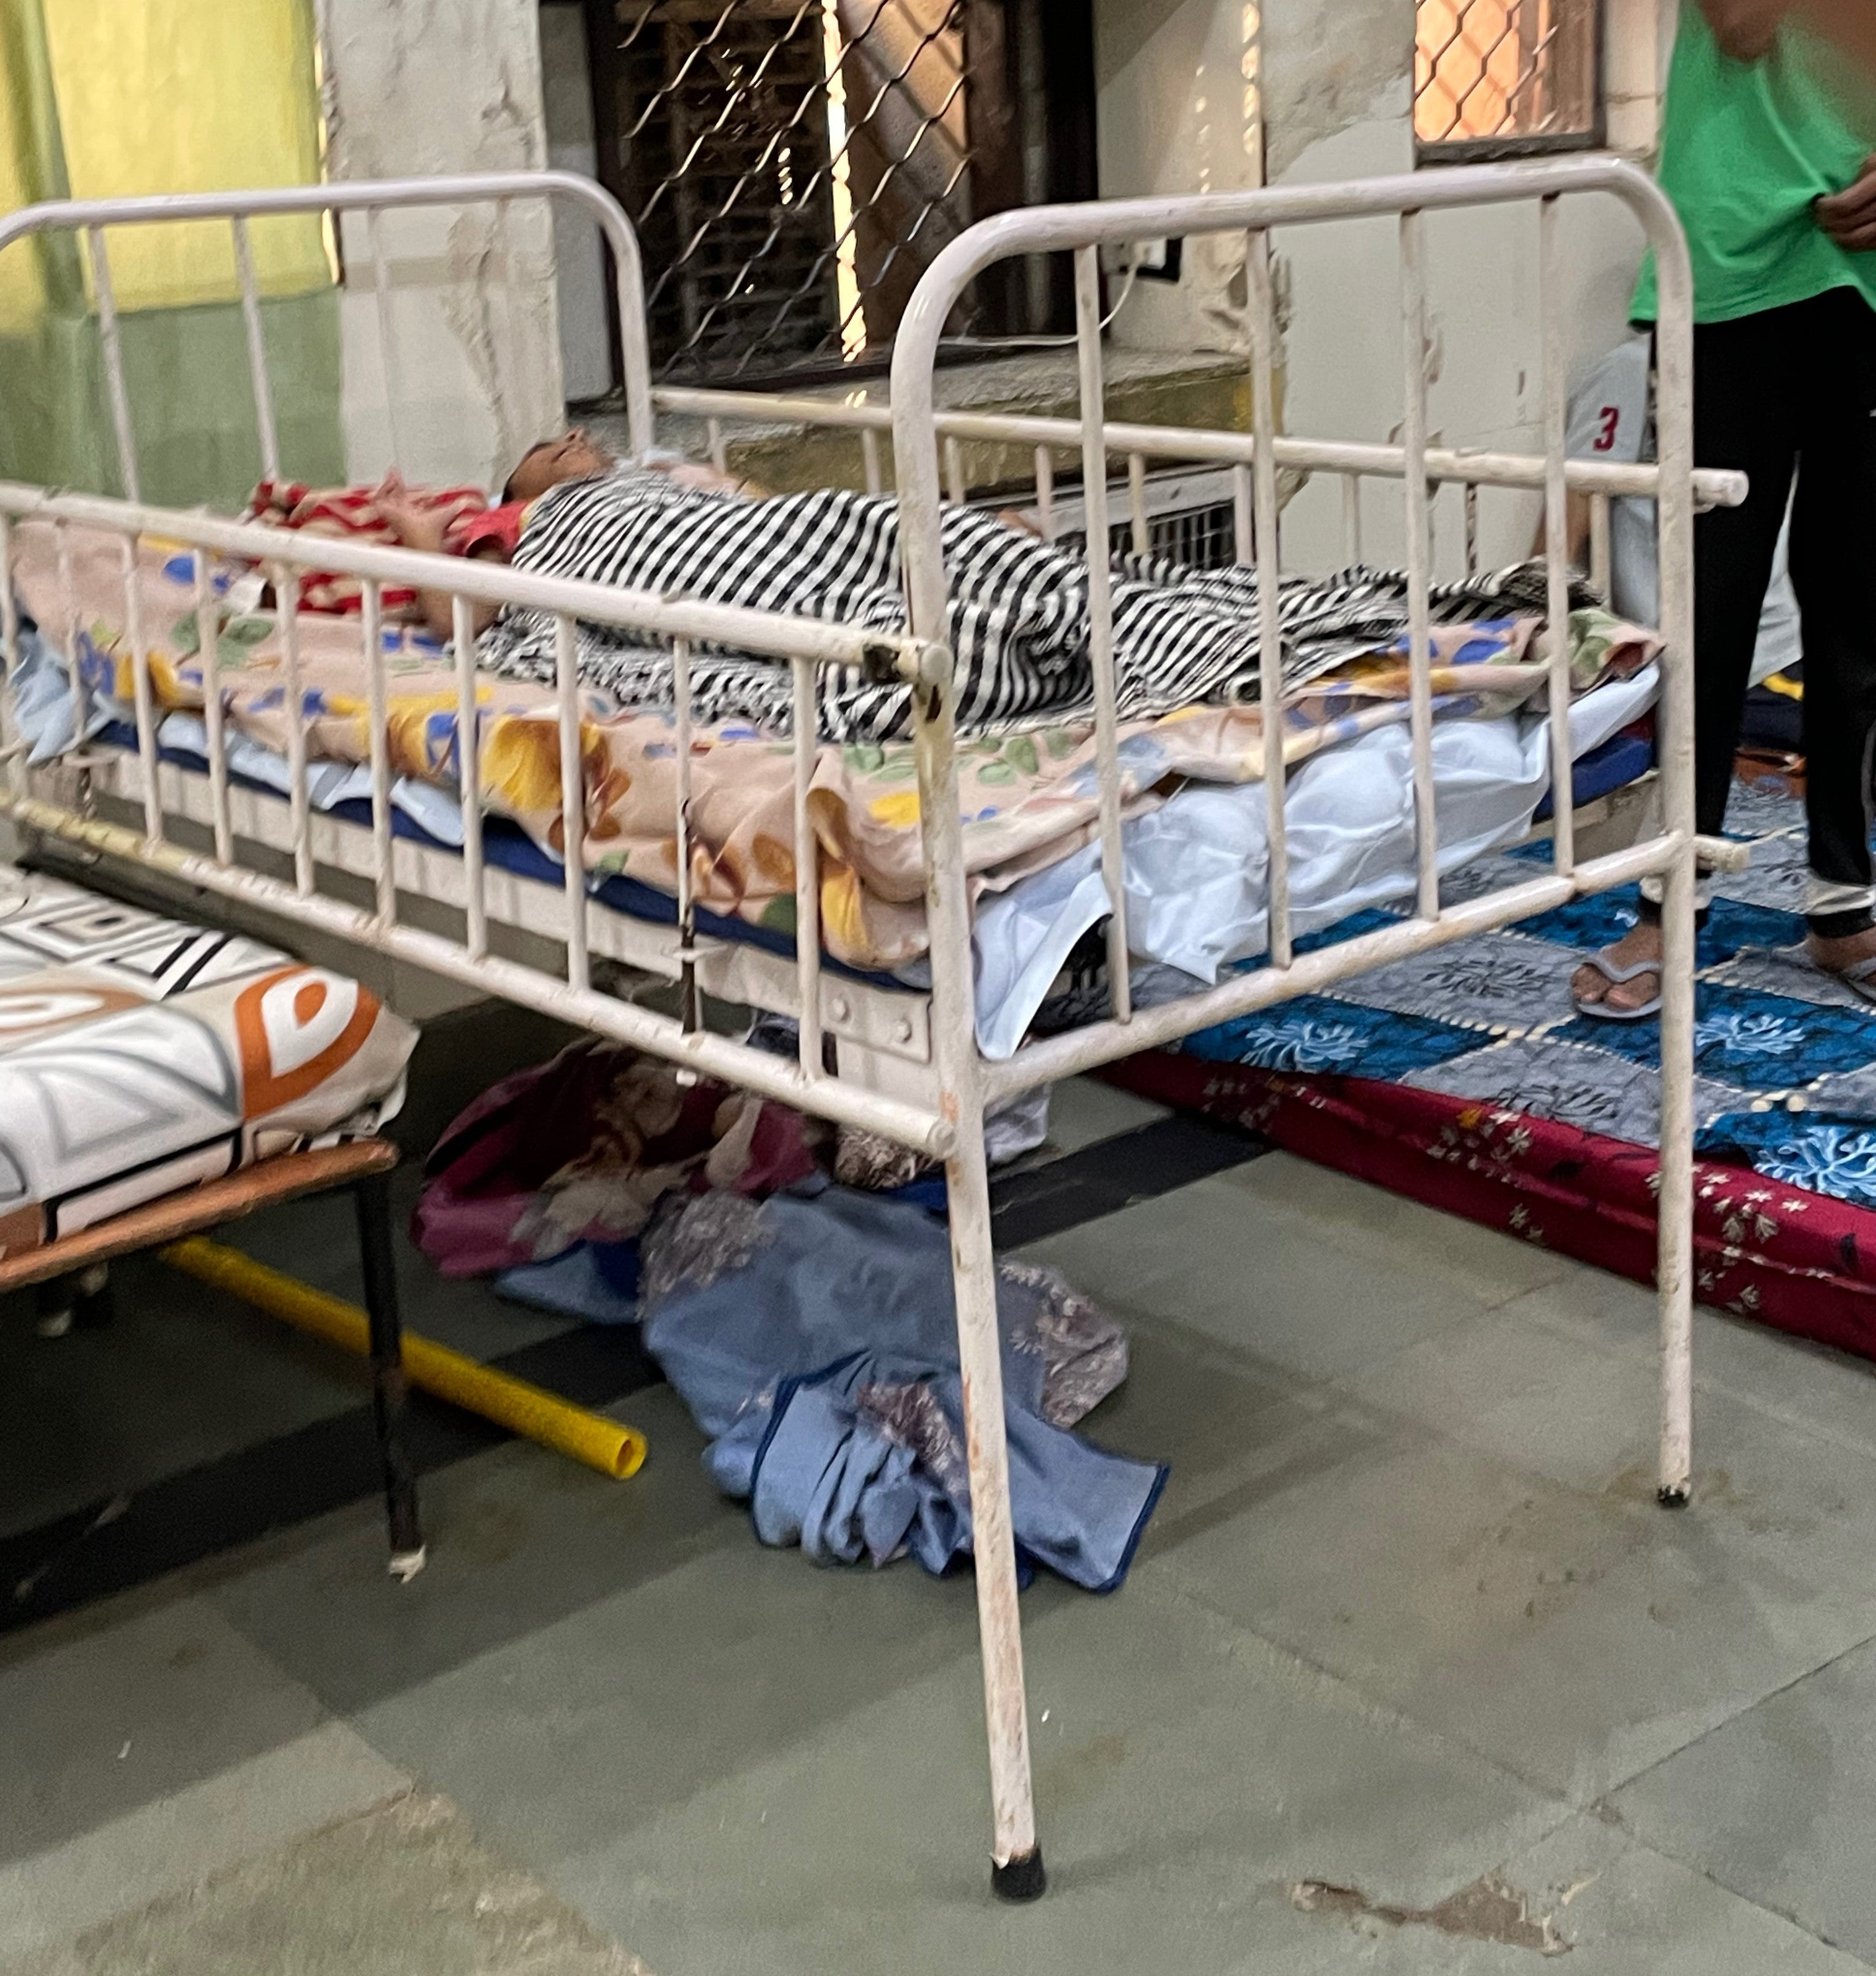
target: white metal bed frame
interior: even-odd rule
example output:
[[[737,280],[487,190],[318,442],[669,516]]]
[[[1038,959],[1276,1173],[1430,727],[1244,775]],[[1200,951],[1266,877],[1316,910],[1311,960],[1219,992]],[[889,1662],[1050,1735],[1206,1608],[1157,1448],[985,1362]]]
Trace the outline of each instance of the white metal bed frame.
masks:
[[[928,269],[900,328],[889,407],[818,398],[653,387],[638,250],[623,212],[592,182],[565,173],[473,176],[41,206],[0,219],[0,245],[64,229],[87,242],[125,500],[0,484],[0,612],[9,680],[19,658],[12,532],[22,519],[172,540],[195,550],[199,597],[216,552],[288,572],[315,566],[356,576],[364,588],[360,639],[368,655],[372,821],[367,827],[312,812],[304,733],[291,732],[289,802],[230,787],[222,710],[207,694],[206,776],[159,758],[146,643],[127,582],[138,749],[83,754],[75,793],[69,768],[29,771],[6,696],[0,812],[28,832],[169,874],[802,1108],[887,1136],[946,1162],[974,1520],[976,1578],[993,1800],[993,1884],[1019,1899],[1042,1891],[1032,1792],[982,1125],[986,1104],[1570,900],[1655,874],[1664,884],[1658,1285],[1661,1351],[1659,1495],[1665,1504],[1687,1500],[1691,1460],[1691,1104],[1696,861],[1732,861],[1693,829],[1692,516],[1743,497],[1743,478],[1693,466],[1691,274],[1671,207],[1636,169],[1611,157],[1483,166],[1338,185],[1123,201],[1007,212],[970,229]],[[703,415],[720,457],[724,421],[781,417],[858,431],[871,487],[881,486],[878,434],[890,430],[910,609],[907,636],[524,575],[521,571],[150,508],[140,498],[105,229],[164,221],[221,219],[232,226],[263,467],[279,473],[249,219],[282,213],[358,212],[366,219],[388,384],[390,288],[378,216],[388,209],[560,198],[584,207],[611,245],[617,284],[627,422],[634,452],[651,445],[657,410]],[[1107,460],[1127,456],[1134,535],[1144,546],[1146,462],[1222,463],[1233,471],[1239,560],[1277,562],[1280,469],[1340,476],[1351,555],[1359,555],[1361,489],[1368,479],[1404,485],[1417,851],[1416,917],[1305,956],[1291,935],[1281,722],[1267,723],[1270,967],[1150,1009],[1131,1006],[1110,605]],[[1099,840],[1111,914],[1108,1018],[986,1062],[976,1039],[941,548],[940,441],[953,499],[963,498],[962,443],[1034,448],[1038,507],[1050,526],[1055,454],[1079,455],[1090,558],[1091,661],[1099,767]],[[1660,764],[1662,826],[1634,845],[1578,862],[1568,801],[1557,804],[1549,874],[1443,907],[1440,897],[1429,668],[1430,503],[1442,483],[1465,490],[1470,561],[1480,486],[1540,492],[1548,528],[1549,599],[1553,622],[1567,611],[1566,499],[1591,497],[1593,565],[1606,569],[1608,501],[1641,494],[1658,501],[1664,653]],[[476,793],[472,603],[530,604],[556,618],[562,791],[567,811],[582,809],[575,618],[648,631],[670,641],[676,700],[678,928],[594,911],[577,855],[564,892],[485,864]],[[823,974],[808,783],[816,760],[815,668],[854,666],[913,687],[933,983],[929,997]],[[793,960],[698,934],[689,890],[689,662],[699,641],[745,648],[792,667],[798,918]],[[1399,446],[1312,440],[1275,430],[1270,229],[1354,217],[1397,220],[1407,418]],[[1424,213],[1432,209],[1535,202],[1543,315],[1543,451],[1540,456],[1435,449],[1428,443]],[[1236,232],[1246,239],[1253,430],[1249,433],[1110,423],[1104,420],[1098,250],[1147,237]],[[1612,195],[1637,215],[1658,259],[1659,462],[1637,466],[1566,459],[1556,215],[1565,196]],[[1071,249],[1075,255],[1081,419],[936,411],[933,367],[943,327],[966,284],[1009,256]],[[392,835],[380,594],[387,583],[453,594],[466,840],[460,855],[433,851]],[[793,1064],[703,1026],[700,997],[712,995],[793,1016],[801,1026]],[[656,1013],[593,984],[596,954],[680,984],[680,1013]],[[1567,641],[1546,665],[1554,789],[1567,792]],[[513,928],[564,943],[559,974],[494,950]],[[461,912],[460,937],[408,924],[400,898],[436,901]],[[1266,679],[1281,677],[1275,583],[1262,586],[1261,649]],[[284,670],[298,701],[295,586],[280,580]],[[213,612],[202,613],[205,677],[215,666]],[[138,823],[109,821],[97,808],[133,802]]]

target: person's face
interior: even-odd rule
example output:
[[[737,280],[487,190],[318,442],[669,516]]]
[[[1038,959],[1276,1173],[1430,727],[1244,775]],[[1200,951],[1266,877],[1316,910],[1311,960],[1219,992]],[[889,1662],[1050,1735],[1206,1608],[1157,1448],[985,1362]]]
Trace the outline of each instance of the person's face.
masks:
[[[614,464],[611,456],[591,440],[583,428],[573,428],[558,439],[544,442],[531,450],[515,469],[509,483],[515,499],[530,502],[554,486],[607,471]]]

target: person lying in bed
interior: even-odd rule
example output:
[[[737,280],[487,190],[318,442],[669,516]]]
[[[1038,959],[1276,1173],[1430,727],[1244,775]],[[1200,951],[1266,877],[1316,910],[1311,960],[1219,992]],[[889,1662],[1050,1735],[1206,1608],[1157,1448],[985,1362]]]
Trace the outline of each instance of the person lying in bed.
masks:
[[[387,492],[380,509],[410,545],[502,560],[528,575],[828,622],[893,638],[907,628],[898,504],[894,497],[830,487],[775,496],[681,462],[652,470],[615,462],[578,430],[531,450],[510,477],[502,505],[453,534]],[[1044,541],[988,507],[946,502],[939,516],[959,724],[971,733],[1090,716],[1094,705],[1092,596],[1085,554]],[[1110,564],[1109,607],[1117,711],[1126,720],[1259,696],[1262,641],[1253,568],[1211,570],[1121,554]],[[1329,581],[1286,578],[1279,604],[1292,687],[1357,656],[1389,650],[1407,624],[1404,578],[1358,570]],[[690,708],[699,723],[738,723],[778,736],[791,733],[796,710],[790,668],[755,653],[703,646],[690,664]],[[574,658],[582,683],[627,707],[668,710],[673,691],[673,657],[665,641],[630,627],[577,619]],[[819,733],[830,742],[906,739],[916,726],[909,682],[874,666],[822,667],[815,677]],[[552,684],[560,665],[556,614],[529,604],[473,610],[477,667],[495,677]],[[1513,618],[1542,605],[1542,574],[1518,570],[1436,587],[1430,603],[1440,624]],[[451,598],[441,591],[422,598],[428,623],[440,638],[453,637]]]
[[[529,447],[505,482],[498,504],[453,523],[415,498],[394,469],[374,492],[374,505],[406,548],[505,563],[513,561],[526,515],[548,491],[565,482],[619,473],[622,465],[581,427]],[[662,455],[651,456],[639,472],[653,473],[672,486],[699,492],[755,498],[765,492],[752,482],[736,479],[696,463]],[[417,594],[427,629],[445,642],[453,636],[453,598],[446,591],[426,590]],[[479,634],[499,615],[499,606],[472,601],[473,627]]]

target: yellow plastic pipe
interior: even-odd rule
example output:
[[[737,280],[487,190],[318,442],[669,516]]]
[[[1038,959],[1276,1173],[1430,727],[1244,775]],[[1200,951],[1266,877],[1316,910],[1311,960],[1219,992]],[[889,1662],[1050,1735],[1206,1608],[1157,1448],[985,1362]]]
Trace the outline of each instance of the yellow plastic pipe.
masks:
[[[639,1431],[461,1354],[430,1339],[406,1331],[403,1337],[404,1372],[411,1385],[557,1451],[615,1480],[635,1475],[647,1457],[647,1443]],[[158,1252],[168,1264],[357,1355],[369,1356],[369,1325],[365,1311],[254,1260],[236,1250],[197,1236],[166,1247]]]

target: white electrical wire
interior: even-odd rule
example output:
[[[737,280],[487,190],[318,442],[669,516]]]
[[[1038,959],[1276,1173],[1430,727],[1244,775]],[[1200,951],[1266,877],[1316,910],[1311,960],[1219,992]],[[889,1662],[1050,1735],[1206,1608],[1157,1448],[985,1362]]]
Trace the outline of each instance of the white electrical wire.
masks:
[[[1078,340],[1075,334],[1056,335],[1019,335],[982,338],[960,337],[943,338],[940,346],[942,349],[1045,348],[1072,347]],[[1112,306],[1097,325],[1098,331],[1104,331],[1113,323],[1130,296],[1138,275],[1140,264],[1137,262],[1128,265],[1119,295]]]

